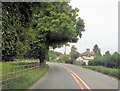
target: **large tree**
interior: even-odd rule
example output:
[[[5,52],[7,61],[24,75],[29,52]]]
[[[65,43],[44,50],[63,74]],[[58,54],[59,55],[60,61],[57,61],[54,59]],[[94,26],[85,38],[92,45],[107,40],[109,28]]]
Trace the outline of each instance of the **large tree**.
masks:
[[[77,48],[73,45],[71,48],[71,53],[70,54],[72,63],[75,59],[75,55],[77,52]]]
[[[45,7],[45,9],[44,10],[42,9],[40,11],[38,11],[39,13],[35,14],[35,16],[38,20],[36,21],[37,22],[36,29],[37,30],[37,34],[40,34],[37,36],[38,42],[35,43],[37,44],[37,47],[35,46],[38,49],[39,46],[41,50],[43,46],[46,48],[43,48],[43,49],[45,49],[45,50],[43,50],[46,55],[48,53],[48,50],[49,50],[49,46],[53,47],[53,48],[59,47],[60,45],[64,45],[65,43],[67,43],[67,42],[77,42],[78,39],[77,36],[79,35],[81,37],[81,32],[84,31],[84,23],[83,20],[81,18],[76,19],[76,18],[78,15],[77,15],[77,12],[79,11],[77,8],[76,9],[72,9],[71,6],[69,6],[69,4],[67,2],[62,2],[62,3],[42,3],[42,7]],[[44,58],[43,59],[40,59],[41,61],[44,61]],[[40,56],[39,58],[43,58],[40,55],[37,55]],[[41,45],[41,43],[43,44],[44,43],[44,45]],[[41,41],[43,41],[43,43]],[[79,27],[79,26],[81,26]],[[40,39],[42,39],[40,40]],[[38,51],[38,50],[37,50]],[[40,51],[41,52],[41,51]],[[45,57],[45,56],[44,56]]]
[[[31,20],[32,12],[30,9],[31,7],[31,3],[20,3],[6,2],[2,2],[2,60],[8,61],[10,60],[12,61],[14,57],[20,57],[25,56],[26,53],[29,48],[30,48],[29,43],[34,39],[34,35],[30,29],[30,24]]]
[[[19,55],[21,54],[25,56],[33,56],[40,59],[40,62],[43,62],[48,55],[49,46],[54,48],[59,47],[67,43],[68,42],[77,42],[78,38],[77,36],[81,37],[81,32],[84,31],[84,23],[82,19],[79,17],[77,20],[77,12],[80,11],[76,8],[74,9],[73,10],[71,6],[69,6],[68,2],[42,2],[38,3],[3,3],[3,33],[2,38],[3,36],[3,59],[13,58],[13,56]],[[33,36],[30,35],[32,34]]]
[[[96,44],[93,49],[93,51],[96,57],[97,56],[101,56],[101,52],[100,49],[97,44]]]

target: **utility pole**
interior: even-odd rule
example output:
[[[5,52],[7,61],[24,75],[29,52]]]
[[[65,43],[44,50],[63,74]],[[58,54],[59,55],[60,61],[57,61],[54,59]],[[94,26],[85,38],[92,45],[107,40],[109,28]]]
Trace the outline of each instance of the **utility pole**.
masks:
[[[65,46],[64,55],[66,55],[66,44]]]

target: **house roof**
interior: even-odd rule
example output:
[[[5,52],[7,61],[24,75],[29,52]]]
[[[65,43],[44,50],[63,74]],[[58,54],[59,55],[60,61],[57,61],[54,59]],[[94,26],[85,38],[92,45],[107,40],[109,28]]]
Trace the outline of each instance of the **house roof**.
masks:
[[[86,49],[86,52],[79,54],[79,56],[87,56],[88,55],[95,56],[95,54],[91,52],[90,53],[90,49]]]

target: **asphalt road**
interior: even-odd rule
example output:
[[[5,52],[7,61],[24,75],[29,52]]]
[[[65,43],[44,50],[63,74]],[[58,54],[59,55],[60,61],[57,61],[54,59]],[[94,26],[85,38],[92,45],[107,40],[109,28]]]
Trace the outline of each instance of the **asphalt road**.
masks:
[[[34,85],[32,88],[33,89],[118,89],[118,80],[115,79],[99,73],[97,72],[92,71],[88,69],[83,68],[79,66],[72,65],[59,63],[49,63],[48,61],[47,65],[48,64],[50,68],[47,74],[42,78],[35,84]]]

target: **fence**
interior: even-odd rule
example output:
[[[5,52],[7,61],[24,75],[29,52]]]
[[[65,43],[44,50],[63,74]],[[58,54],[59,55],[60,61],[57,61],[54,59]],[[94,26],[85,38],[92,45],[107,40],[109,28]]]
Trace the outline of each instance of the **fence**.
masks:
[[[4,87],[8,88],[8,85],[15,82],[16,81],[18,77],[29,74],[29,73],[34,72],[38,72],[40,68],[41,70],[44,66],[45,68],[46,63],[45,62],[40,64],[39,62],[34,62],[36,63],[32,63],[18,64],[14,64],[14,67],[12,67],[2,68],[3,71],[3,69],[6,70],[4,74],[0,74],[0,77],[2,77],[2,80],[0,80],[0,85],[1,83],[0,88]]]

